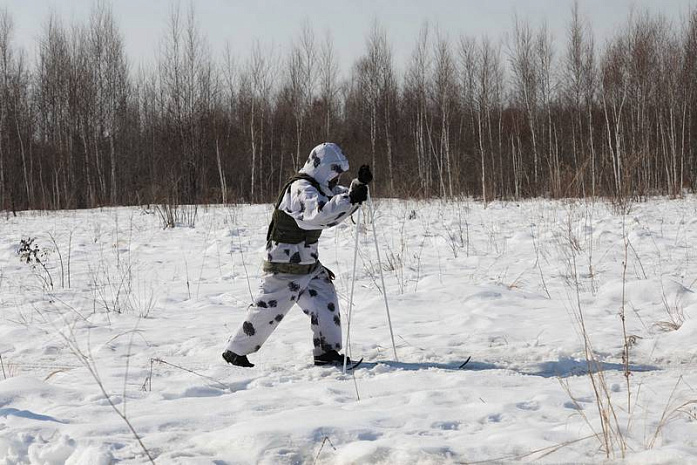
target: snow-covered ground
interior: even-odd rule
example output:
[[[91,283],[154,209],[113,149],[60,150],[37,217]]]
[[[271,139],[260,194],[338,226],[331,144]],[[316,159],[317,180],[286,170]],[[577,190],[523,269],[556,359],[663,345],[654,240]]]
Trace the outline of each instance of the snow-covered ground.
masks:
[[[71,464],[148,463],[145,448],[158,464],[416,463],[601,463],[607,454],[618,462],[636,464],[697,463],[697,250],[697,197],[682,200],[656,199],[632,206],[626,216],[605,202],[529,201],[512,203],[376,201],[376,226],[398,357],[393,354],[372,227],[361,223],[350,353],[367,361],[354,375],[312,366],[310,321],[295,307],[260,351],[251,356],[255,369],[228,367],[220,357],[227,338],[238,327],[257,288],[270,205],[199,208],[195,226],[163,229],[159,215],[140,207],[51,213],[29,212],[0,219],[0,464]],[[346,327],[356,226],[348,221],[321,237],[321,260],[336,273]],[[622,308],[629,345],[629,384],[624,374]],[[581,322],[585,328],[598,372],[590,377]],[[470,354],[473,358],[464,371],[455,369]],[[17,249],[34,239],[21,260]]]

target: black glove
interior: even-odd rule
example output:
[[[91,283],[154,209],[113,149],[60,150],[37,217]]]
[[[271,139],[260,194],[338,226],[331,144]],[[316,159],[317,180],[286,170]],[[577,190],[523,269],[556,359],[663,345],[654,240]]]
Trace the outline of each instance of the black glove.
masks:
[[[361,203],[367,200],[368,192],[368,188],[366,184],[354,183],[349,193],[350,203],[352,204]]]
[[[358,173],[358,179],[361,183],[365,184],[369,184],[373,179],[373,175],[369,167],[369,165],[365,164],[359,168]]]

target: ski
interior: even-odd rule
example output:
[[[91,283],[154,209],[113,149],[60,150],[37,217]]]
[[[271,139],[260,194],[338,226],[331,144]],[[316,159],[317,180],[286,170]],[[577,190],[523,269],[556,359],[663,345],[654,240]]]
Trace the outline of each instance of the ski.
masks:
[[[347,364],[346,369],[347,371],[351,371],[358,367],[362,364],[364,359],[363,358],[359,359],[359,360],[348,363]],[[343,369],[343,362],[340,362],[336,363],[326,363],[318,365],[319,364],[315,364],[316,367],[332,367],[340,369]]]
[[[462,364],[458,366],[458,370],[464,369],[466,365],[470,362],[471,358],[471,356],[468,356],[467,358]]]
[[[392,368],[413,371],[424,369],[431,369],[433,368],[445,370],[452,370],[456,371],[466,369],[471,360],[472,356],[468,356],[463,362],[450,363],[446,364],[440,363],[428,363],[424,364],[403,362],[388,361],[368,362],[364,362],[363,358],[347,366],[347,371],[350,371],[359,367],[360,366],[371,368],[381,364]],[[343,367],[340,363],[338,367]]]
[[[359,367],[362,363],[364,359],[362,358],[357,361],[358,362],[354,362],[349,366],[347,366],[347,371],[351,371]]]

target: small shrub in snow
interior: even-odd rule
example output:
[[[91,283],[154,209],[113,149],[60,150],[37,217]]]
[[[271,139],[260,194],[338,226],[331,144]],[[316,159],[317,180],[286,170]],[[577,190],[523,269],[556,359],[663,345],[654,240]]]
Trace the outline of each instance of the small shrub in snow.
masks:
[[[198,205],[181,205],[174,203],[165,203],[155,207],[155,209],[159,215],[163,226],[163,229],[174,228],[178,226],[195,227],[198,211]]]
[[[48,258],[50,252],[46,249],[41,249],[35,242],[35,238],[30,237],[25,239],[20,239],[20,245],[17,251],[21,261],[32,266],[32,268],[37,276],[42,282],[43,286],[48,289],[53,289],[53,282],[51,274],[46,265]]]

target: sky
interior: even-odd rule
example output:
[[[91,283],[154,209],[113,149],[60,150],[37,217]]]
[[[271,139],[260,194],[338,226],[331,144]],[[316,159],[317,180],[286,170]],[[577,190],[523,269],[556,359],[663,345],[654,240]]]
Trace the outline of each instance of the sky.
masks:
[[[367,34],[375,19],[385,28],[394,53],[395,64],[399,69],[408,62],[420,30],[426,22],[454,41],[462,34],[476,37],[503,38],[511,29],[514,14],[538,26],[546,21],[558,44],[563,43],[573,0],[358,0],[198,0],[193,3],[198,24],[206,36],[214,54],[222,54],[228,42],[237,57],[245,58],[256,40],[265,48],[282,52],[299,34],[303,23],[309,23],[319,39],[328,30],[331,34],[340,66],[344,72],[363,53]],[[174,0],[111,0],[113,13],[124,36],[128,56],[135,66],[152,64],[165,31]],[[15,42],[34,55],[42,27],[51,11],[56,11],[66,24],[86,21],[95,0],[0,0],[0,8],[7,8],[15,24]],[[696,0],[579,0],[581,14],[591,23],[597,42],[602,43],[624,24],[632,8],[661,12],[677,24]],[[185,0],[180,2],[183,10],[188,9],[189,2]]]

